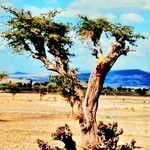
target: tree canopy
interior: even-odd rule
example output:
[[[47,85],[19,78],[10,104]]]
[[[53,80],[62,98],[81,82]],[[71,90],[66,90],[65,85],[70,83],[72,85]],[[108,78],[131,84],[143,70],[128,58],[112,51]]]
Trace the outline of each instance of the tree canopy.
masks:
[[[62,71],[68,71],[69,56],[73,56],[72,55],[69,51],[70,46],[71,47],[72,43],[71,39],[67,35],[67,34],[70,30],[70,26],[63,23],[58,23],[54,21],[54,17],[59,13],[56,11],[50,11],[46,14],[42,14],[39,16],[33,16],[31,12],[30,11],[18,10],[14,8],[8,7],[3,7],[5,6],[1,7],[7,12],[11,13],[12,17],[7,21],[8,30],[2,33],[2,36],[7,40],[9,45],[13,50],[13,52],[15,52],[19,53],[25,50],[25,51],[30,52],[30,53],[33,57],[38,59],[42,61],[47,69],[55,71],[59,73]],[[55,64],[47,60],[47,53],[49,53],[53,56],[55,60]]]
[[[92,40],[95,47],[95,52],[96,50],[98,51],[93,54],[97,55],[99,50],[102,54],[102,50],[101,50],[99,41],[101,37],[101,34],[104,32],[108,38],[110,37],[114,37],[116,41],[120,43],[124,43],[122,48],[120,49],[118,53],[121,55],[122,54],[126,55],[130,50],[130,47],[125,47],[125,42],[127,42],[131,45],[136,46],[136,40],[140,38],[145,39],[145,36],[139,34],[135,34],[134,32],[134,28],[132,26],[128,26],[114,23],[112,23],[105,18],[91,19],[90,19],[85,16],[78,16],[80,17],[80,21],[78,22],[77,31],[83,39],[89,38]]]

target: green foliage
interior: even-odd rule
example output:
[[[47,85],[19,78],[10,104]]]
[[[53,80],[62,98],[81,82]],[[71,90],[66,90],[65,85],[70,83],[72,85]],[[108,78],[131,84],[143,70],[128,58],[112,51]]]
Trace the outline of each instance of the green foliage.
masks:
[[[117,86],[117,91],[122,92],[128,91],[126,90],[128,89],[121,86],[119,86],[118,88]]]
[[[128,26],[119,24],[112,24],[112,27],[110,31],[109,31],[112,36],[116,38],[116,41],[118,41],[122,38],[124,39],[121,39],[130,42],[128,43],[134,46],[136,46],[135,44],[136,40],[141,38],[143,39],[147,38],[145,36],[138,34],[134,34],[134,28],[132,26]]]
[[[97,40],[99,40],[102,33],[104,30],[105,32],[109,31],[112,26],[108,20],[104,18],[95,19],[95,20],[90,19],[85,16],[78,16],[80,17],[80,21],[78,23],[76,28],[78,33],[80,33],[81,37],[88,36],[88,37],[91,36],[92,41],[93,41],[95,44]],[[93,34],[92,35],[88,35],[88,30],[89,32],[89,34]]]
[[[19,93],[20,91],[20,84],[18,83],[7,82],[9,83],[4,83],[0,84],[0,90],[4,90],[3,91],[7,90],[12,93]]]
[[[7,87],[12,94],[20,93],[20,88],[17,83],[15,83],[9,82],[8,84],[7,82]]]
[[[124,39],[130,42],[129,43],[133,45],[136,39],[141,38],[146,38],[142,35],[138,34],[134,34],[134,32],[133,27],[119,24],[114,24],[110,22],[105,18],[91,19],[90,19],[85,16],[80,16],[80,21],[78,23],[77,27],[76,27],[78,32],[80,33],[84,30],[91,31],[93,31],[94,34],[98,34],[101,35],[102,31],[103,32],[107,33],[114,37],[116,37],[117,40],[122,37],[126,38]],[[99,35],[99,38],[100,38],[100,37]]]
[[[99,32],[105,31],[109,31],[111,27],[111,25],[107,19],[105,18],[101,18],[93,20],[88,18],[85,16],[79,16],[80,18],[80,20],[77,27],[79,33],[80,32],[83,30],[87,30],[90,31],[90,30],[94,32],[94,33]]]
[[[49,49],[49,51],[47,51],[53,55],[58,56],[63,60],[68,59],[68,56],[72,55],[68,52],[68,48],[72,45],[72,43],[70,39],[67,35],[70,29],[69,25],[66,25],[62,23],[58,23],[54,21],[54,17],[59,13],[56,11],[49,11],[48,13],[39,15],[40,16],[33,16],[31,12],[30,11],[20,10],[10,7],[6,7],[2,6],[3,9],[7,12],[11,14],[10,18],[7,22],[8,30],[2,33],[2,37],[6,39],[8,42],[9,46],[13,48],[13,52],[21,53],[23,50],[30,51],[32,50],[31,45],[33,45],[35,50],[39,55],[46,56],[45,48],[45,44]]]
[[[8,74],[4,72],[0,72],[0,82],[3,78],[8,77]]]
[[[133,27],[119,24],[112,23],[108,21],[108,20],[104,18],[94,19],[90,19],[85,16],[80,16],[80,19],[76,28],[78,33],[80,34],[81,38],[85,39],[90,37],[93,42],[95,46],[96,45],[95,43],[100,40],[101,34],[104,32],[106,35],[106,37],[113,37],[115,38],[117,42],[121,43],[123,49],[120,49],[120,51],[124,49],[123,53],[122,54],[126,55],[127,53],[127,52],[131,51],[129,47],[125,48],[125,42],[128,42],[130,45],[137,46],[135,43],[136,43],[137,39],[144,39],[147,37],[143,37],[145,36],[139,34],[135,34],[134,31]]]
[[[36,92],[40,94],[40,100],[42,100],[42,97],[47,94],[48,90],[48,86],[47,85],[43,85],[39,83],[40,84],[36,83],[38,84],[34,84],[32,87],[32,89],[35,93]]]
[[[32,87],[33,91],[39,93],[39,89],[40,85],[33,85]]]
[[[33,91],[34,91],[41,94],[45,95],[45,94],[48,90],[48,86],[40,84],[34,84],[32,87]]]
[[[40,84],[39,89],[40,94],[45,95],[47,92],[47,88],[48,90],[47,86],[41,85]]]
[[[9,88],[8,87],[7,83],[4,83],[0,84],[0,90],[4,91]]]
[[[41,101],[42,99],[42,97],[47,94],[48,89],[47,86],[41,85],[39,87],[40,99]]]
[[[64,74],[64,75],[59,76],[61,75],[52,76],[50,79],[50,84],[52,88],[53,89],[54,89],[60,94],[65,97],[67,101],[70,105],[72,108],[72,114],[74,114],[73,109],[74,104],[78,101],[80,101],[78,94],[77,94],[75,89],[75,85],[77,81],[72,79],[68,74]]]
[[[149,90],[144,88],[143,89],[139,88],[135,90],[136,93],[142,96],[145,96],[146,94]]]
[[[50,80],[50,83],[52,87],[56,89],[57,93],[58,92],[65,97],[70,97],[71,95],[75,95],[74,84],[73,80],[66,74],[62,75],[60,75],[52,76]]]

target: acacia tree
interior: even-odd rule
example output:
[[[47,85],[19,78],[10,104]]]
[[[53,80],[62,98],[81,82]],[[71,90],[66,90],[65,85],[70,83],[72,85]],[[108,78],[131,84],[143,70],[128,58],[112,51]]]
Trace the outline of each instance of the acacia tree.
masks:
[[[32,89],[34,90],[32,91],[35,91],[40,94],[40,100],[42,100],[42,97],[47,94],[48,90],[48,87],[44,85],[39,85],[41,84],[37,85],[33,85]]]
[[[13,83],[10,81],[7,85],[7,87],[10,92],[10,94],[11,92],[13,97],[12,100],[15,100],[16,93],[20,93],[20,89],[17,83]]]
[[[78,105],[80,108],[79,96],[75,95],[74,94],[75,90],[74,89],[74,82],[71,81],[74,81],[70,78],[69,78],[67,74],[63,75],[60,75],[62,76],[58,75],[52,76],[50,79],[50,83],[52,87],[53,88],[61,95],[65,97],[67,102],[70,104],[71,108],[72,115],[74,114],[74,110],[73,108],[76,102],[77,103],[78,101]]]
[[[72,86],[64,86],[67,84],[63,84],[60,86],[64,85],[63,90],[64,96],[68,95],[75,100],[80,102],[80,112],[79,121],[81,129],[82,134],[84,138],[85,148],[90,149],[97,149],[101,143],[101,141],[97,133],[96,114],[98,107],[98,102],[105,79],[107,74],[120,56],[125,55],[131,51],[129,45],[135,46],[136,39],[143,38],[145,37],[138,34],[134,34],[133,28],[129,26],[124,26],[120,24],[114,24],[103,18],[97,19],[92,20],[84,16],[80,16],[80,20],[76,28],[77,33],[84,39],[89,38],[93,43],[94,48],[91,54],[98,60],[93,71],[90,76],[88,83],[88,87],[86,92],[84,95],[82,84],[77,79],[76,73],[76,69],[71,68],[69,63],[70,57],[74,55],[70,53],[70,49],[73,44],[68,34],[70,30],[70,26],[63,23],[59,23],[54,20],[55,16],[59,13],[56,11],[50,11],[46,14],[42,14],[38,16],[33,16],[30,11],[19,10],[9,7],[3,7],[4,10],[12,14],[11,18],[7,22],[8,27],[9,27],[7,31],[3,32],[2,36],[7,40],[9,45],[13,50],[15,52],[20,53],[24,51],[28,52],[34,58],[41,61],[44,65],[47,70],[53,71],[57,73],[62,77],[67,78],[70,82]],[[114,40],[111,44],[107,54],[104,55],[101,47],[100,46],[100,41],[102,33],[104,33],[108,36],[113,37]],[[51,54],[54,58],[50,59],[49,54]]]

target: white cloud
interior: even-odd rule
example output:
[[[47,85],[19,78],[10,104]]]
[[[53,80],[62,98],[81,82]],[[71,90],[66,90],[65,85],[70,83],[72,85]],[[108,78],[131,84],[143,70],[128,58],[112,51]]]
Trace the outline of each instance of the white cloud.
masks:
[[[66,17],[64,18],[69,17],[73,17],[78,15],[78,11],[74,9],[64,9],[66,10],[62,10],[61,14],[58,15],[61,17]]]
[[[106,3],[106,1],[104,0],[74,0],[73,2],[69,4],[67,8],[62,12],[61,17],[73,17],[78,14],[85,15],[91,18],[104,17],[114,21],[117,17],[111,12],[118,10],[118,11],[124,9],[124,12],[136,12],[142,10],[149,10],[150,12],[150,1],[148,0],[138,0],[138,3],[137,0],[123,0],[118,2],[118,0],[112,0]],[[130,14],[127,14],[123,16],[122,17],[131,22],[137,23],[144,20],[142,17],[137,14],[133,14],[135,13],[131,14],[134,17],[130,18],[128,16],[126,16]]]
[[[89,17],[89,18],[93,19],[97,18],[102,17],[109,19],[110,21],[114,21],[116,18],[116,16],[112,13],[108,13],[104,14],[100,12],[100,11],[96,9],[84,8],[75,8],[69,7],[71,8],[68,8],[64,10],[63,9],[59,16],[62,17],[66,18],[70,17],[71,18],[79,16],[77,15],[81,15],[85,16],[84,15]]]
[[[133,12],[135,10],[150,10],[150,4],[149,0],[139,0],[138,2],[135,0],[123,0],[119,2],[117,1],[119,0],[113,0],[109,1],[106,5],[106,1],[104,0],[75,0],[69,4],[65,9],[59,8],[56,9],[58,10],[62,10],[61,14],[58,16],[65,18],[71,18],[77,16],[78,14],[83,15],[85,15],[93,19],[96,18],[101,17],[105,17],[111,20],[112,21],[116,20],[117,18],[113,13],[112,14],[113,10],[125,8],[124,11],[131,10],[131,12]],[[145,20],[140,16],[138,14],[132,13],[127,13],[128,14],[123,14],[121,17],[122,20],[126,20],[129,22],[139,23],[140,22]],[[28,6],[30,5],[26,6],[25,7],[26,10],[31,10],[35,15],[39,15],[39,14],[44,12],[45,13],[53,9],[50,7],[40,8],[33,6]],[[49,0],[49,2],[55,2],[56,4],[57,0]],[[107,11],[107,13],[103,13],[106,11]],[[129,16],[130,14],[131,16],[131,17]]]
[[[70,6],[68,8],[64,9],[60,15],[62,17],[66,17],[64,18],[69,17],[75,17],[79,15],[80,14],[81,15],[85,15],[91,18],[96,18],[101,16],[103,15],[99,12],[100,11],[96,9],[92,9],[82,6],[80,7],[76,6],[78,7]]]
[[[112,0],[108,2],[107,2],[104,0],[91,0],[93,1],[89,0],[74,0],[74,1],[70,6],[70,7],[75,8],[79,8],[84,7],[84,8],[88,7],[86,8],[102,9],[108,9],[123,8],[129,8],[133,9],[146,10],[150,10],[150,1],[148,0],[138,0],[138,3],[137,0],[122,0],[120,1],[116,0]],[[88,10],[91,11],[91,10],[92,9]]]
[[[75,7],[71,5],[68,8],[64,9],[63,9],[59,7],[56,9],[55,10],[62,11],[60,12],[62,13],[58,14],[58,17],[67,18],[71,18],[76,17],[80,14],[81,15],[85,15],[91,18],[92,19],[100,17],[104,17],[110,19],[111,21],[115,21],[113,20],[117,18],[116,17],[113,13],[108,13],[104,14],[100,13],[99,9],[91,9],[87,7],[82,6],[80,7]],[[54,10],[54,9],[50,7],[47,7],[39,8],[35,6],[26,5],[24,8],[25,10],[29,10],[31,11],[33,15],[38,15],[42,13],[46,13],[51,10]]]
[[[69,4],[67,8],[62,12],[61,17],[73,17],[78,14],[85,15],[91,18],[104,17],[108,18],[114,21],[113,19],[116,19],[115,15],[111,13],[102,13],[104,10],[110,12],[117,9],[123,9],[126,11],[132,11],[145,10],[149,10],[150,12],[150,1],[148,0],[138,0],[138,3],[137,0],[124,0],[120,1],[116,0],[112,0],[106,3],[106,1],[104,0],[74,0],[73,2]],[[134,21],[141,21],[141,19],[143,19],[138,16],[134,16],[137,18],[135,18],[136,20]]]
[[[148,0],[143,0],[143,6],[142,4],[141,7],[145,10],[149,10],[150,12],[150,1]],[[140,7],[140,6],[139,6],[139,7]]]
[[[141,16],[135,13],[125,13],[127,14],[122,14],[120,17],[120,18],[123,23],[127,23],[125,22],[130,23],[141,23],[145,21],[145,19]]]
[[[111,21],[115,21],[117,18],[113,13],[109,13],[104,16],[107,18]]]
[[[148,57],[150,56],[150,33],[144,33],[143,36],[144,34],[147,38],[148,39],[143,39],[139,40],[137,44],[138,44],[138,48],[136,49],[138,49],[138,53],[141,55],[146,56],[144,57]],[[150,63],[150,59],[148,58],[148,59]]]
[[[47,7],[39,8],[35,6],[31,6],[27,5],[23,8],[26,10],[31,11],[33,15],[38,15],[42,13],[46,13],[50,11],[50,10],[54,10],[50,7]]]

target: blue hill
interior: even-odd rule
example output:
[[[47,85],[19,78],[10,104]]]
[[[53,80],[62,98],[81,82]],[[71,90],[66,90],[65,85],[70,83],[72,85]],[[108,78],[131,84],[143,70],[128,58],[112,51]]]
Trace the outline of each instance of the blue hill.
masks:
[[[113,70],[109,72],[107,76],[105,81],[104,86],[108,86],[115,87],[122,86],[139,87],[150,87],[150,73],[137,69],[132,69],[134,70]],[[90,75],[90,73],[84,73],[82,74],[83,73],[79,74],[78,75],[79,80],[87,82]]]
[[[131,70],[113,70],[109,72],[109,75],[115,75],[113,74],[117,75],[128,76],[135,74],[134,75],[136,74],[137,75],[148,75],[149,77],[150,73],[137,69],[133,69]]]
[[[107,76],[105,81],[104,86],[119,87],[117,86],[134,87],[144,87],[149,88],[150,86],[150,73],[148,72],[143,71],[138,69],[134,69],[130,70],[113,70],[109,72]],[[14,78],[16,78],[28,80],[32,80],[34,82],[48,82],[49,78],[49,74],[43,75],[38,74],[34,75],[20,72],[16,72],[11,76]],[[82,82],[87,82],[89,78],[90,74],[91,73],[79,73],[77,76],[79,80],[84,81]]]
[[[18,71],[12,74],[16,75],[27,75],[28,73],[21,72]]]

